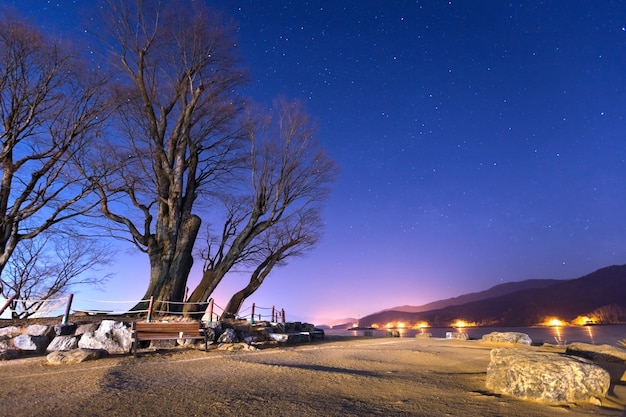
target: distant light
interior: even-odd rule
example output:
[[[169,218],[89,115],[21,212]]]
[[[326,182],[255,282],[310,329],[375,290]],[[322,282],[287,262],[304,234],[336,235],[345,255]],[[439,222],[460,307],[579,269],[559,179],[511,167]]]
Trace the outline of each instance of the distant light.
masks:
[[[567,323],[557,318],[551,318],[546,321],[545,325],[555,327],[560,327],[565,325]]]
[[[468,323],[466,321],[462,320],[457,320],[453,325],[453,327],[462,328],[467,327],[468,325]]]

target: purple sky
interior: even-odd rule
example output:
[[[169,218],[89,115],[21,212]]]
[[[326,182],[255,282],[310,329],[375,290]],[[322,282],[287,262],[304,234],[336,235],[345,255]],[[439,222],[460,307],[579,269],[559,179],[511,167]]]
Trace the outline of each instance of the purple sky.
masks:
[[[302,99],[319,123],[319,138],[342,170],[325,211],[325,236],[315,251],[273,272],[249,303],[285,308],[288,319],[321,322],[326,318],[357,317],[397,305],[416,305],[485,289],[499,283],[534,278],[573,279],[605,266],[626,263],[626,141],[626,7],[622,2],[602,1],[382,1],[209,1],[237,23],[240,49],[254,80],[245,93],[264,103],[279,95]],[[147,258],[142,253],[126,254],[114,268],[118,273],[103,292],[90,293],[83,288],[77,297],[128,301],[142,296],[148,281]],[[4,0],[46,28],[79,37],[84,30],[74,3],[84,6],[91,2]],[[214,294],[219,306],[248,279],[244,275],[227,278]],[[195,285],[201,272],[195,269],[189,282]]]

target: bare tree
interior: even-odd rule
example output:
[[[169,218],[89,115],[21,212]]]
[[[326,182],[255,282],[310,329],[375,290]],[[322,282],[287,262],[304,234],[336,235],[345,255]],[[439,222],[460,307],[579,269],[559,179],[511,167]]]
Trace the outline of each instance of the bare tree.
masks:
[[[275,102],[274,117],[259,118],[260,123],[249,126],[248,135],[250,142],[250,181],[248,197],[228,200],[228,214],[220,236],[211,241],[206,251],[202,279],[188,299],[193,303],[205,302],[226,274],[235,264],[259,258],[259,249],[263,252],[258,265],[260,269],[253,280],[262,282],[263,271],[267,271],[286,256],[293,247],[288,245],[297,243],[297,233],[291,239],[291,233],[285,232],[293,228],[292,232],[298,230],[298,220],[292,223],[293,219],[312,220],[316,217],[306,213],[317,213],[319,206],[326,198],[337,171],[334,163],[315,141],[313,125],[299,102],[290,103],[283,99]],[[272,228],[279,227],[284,220],[283,232],[269,232]],[[188,313],[193,311],[195,305],[189,305],[185,307]],[[306,230],[306,224],[300,224],[300,230]],[[259,246],[259,240],[266,243],[265,247]],[[306,242],[306,232],[301,239]]]
[[[144,298],[152,296],[161,301],[182,301],[193,260],[193,249],[202,220],[193,210],[197,199],[208,195],[229,181],[245,156],[238,151],[242,136],[239,121],[243,104],[235,91],[246,79],[239,67],[232,30],[221,23],[219,16],[205,8],[200,2],[144,2],[140,0],[109,0],[104,8],[108,13],[107,27],[111,31],[108,40],[115,57],[121,83],[117,90],[119,106],[119,137],[113,137],[100,150],[101,159],[84,170],[100,193],[102,213],[113,222],[112,233],[130,241],[150,258],[150,280]]]
[[[33,239],[25,240],[17,247],[4,271],[4,277],[0,285],[0,294],[7,298],[13,295],[17,296],[11,307],[14,318],[24,318],[38,314],[45,310],[49,302],[68,292],[72,288],[79,285],[101,285],[112,275],[100,273],[99,268],[107,263],[110,258],[110,250],[98,241],[67,230],[63,231],[47,230]]]
[[[37,243],[27,243],[54,228],[61,229],[61,225],[68,225],[89,212],[97,203],[90,188],[84,185],[73,161],[89,150],[89,146],[97,135],[106,116],[107,106],[106,95],[101,92],[106,80],[87,68],[72,51],[71,46],[48,38],[25,22],[8,12],[0,18],[0,167],[1,171],[0,194],[0,276],[7,289],[4,270],[20,244],[26,248],[40,246],[44,239]]]
[[[286,265],[286,258],[300,256],[314,248],[319,238],[322,225],[319,206],[307,210],[297,211],[273,227],[267,230],[257,244],[252,246],[257,249],[249,252],[254,254],[247,263],[254,264],[255,268],[247,285],[233,295],[226,305],[223,315],[227,317],[235,317],[239,311],[244,301],[258,290],[273,268]]]

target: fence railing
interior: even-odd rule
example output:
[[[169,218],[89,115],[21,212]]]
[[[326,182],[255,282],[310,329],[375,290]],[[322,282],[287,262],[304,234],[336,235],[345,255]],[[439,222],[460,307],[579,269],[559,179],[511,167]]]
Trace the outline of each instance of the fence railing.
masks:
[[[58,317],[62,311],[62,323],[66,324],[72,311],[79,313],[94,315],[117,315],[132,314],[145,315],[148,322],[155,316],[180,315],[186,305],[199,305],[197,315],[203,311],[203,320],[210,322],[219,320],[224,311],[213,299],[199,303],[179,302],[156,300],[152,297],[144,300],[117,301],[85,299],[78,298],[70,293],[67,297],[51,299],[18,299],[15,295],[5,300],[0,309],[0,319],[6,310],[21,314],[28,313],[27,309],[33,309],[32,314],[27,317]],[[285,308],[279,310],[275,306],[269,307],[261,307],[254,303],[250,306],[241,308],[237,317],[243,319],[249,320],[252,324],[256,321],[285,322]],[[146,304],[146,309],[136,309],[132,308],[142,303]]]

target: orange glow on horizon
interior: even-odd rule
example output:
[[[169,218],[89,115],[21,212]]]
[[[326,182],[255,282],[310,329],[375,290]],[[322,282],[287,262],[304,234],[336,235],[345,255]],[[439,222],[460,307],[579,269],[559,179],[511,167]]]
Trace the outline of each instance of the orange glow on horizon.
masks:
[[[561,320],[557,318],[551,317],[552,318],[547,318],[546,321],[544,321],[543,325],[548,326],[555,327],[559,327],[567,325],[567,322]]]
[[[579,316],[571,322],[573,323],[571,324],[582,326],[584,326],[592,324],[596,324],[597,322],[596,318],[587,316]]]
[[[462,320],[456,320],[453,324],[452,326],[454,327],[461,328],[468,327],[469,324],[466,321]]]

